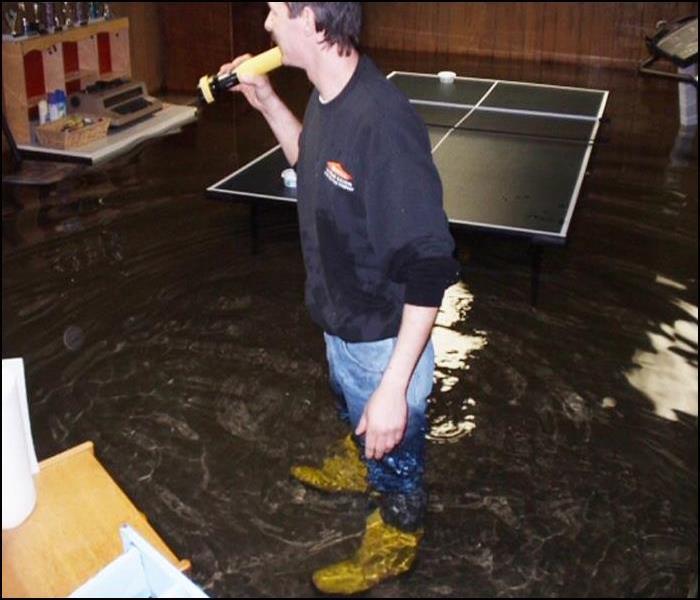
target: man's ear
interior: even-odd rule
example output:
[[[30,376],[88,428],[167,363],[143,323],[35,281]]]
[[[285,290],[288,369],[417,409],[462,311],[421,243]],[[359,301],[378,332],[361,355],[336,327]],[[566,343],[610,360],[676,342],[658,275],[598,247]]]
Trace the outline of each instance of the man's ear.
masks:
[[[303,25],[303,30],[305,35],[310,36],[316,33],[316,22],[315,15],[313,11],[309,6],[305,6],[302,11],[299,17],[302,19]]]

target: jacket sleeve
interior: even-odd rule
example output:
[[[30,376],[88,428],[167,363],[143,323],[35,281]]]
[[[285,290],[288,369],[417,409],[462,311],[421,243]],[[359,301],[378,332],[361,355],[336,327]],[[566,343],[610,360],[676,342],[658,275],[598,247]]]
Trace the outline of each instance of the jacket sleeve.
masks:
[[[405,303],[423,306],[440,306],[445,289],[457,281],[460,275],[460,265],[453,257],[455,247],[442,204],[442,186],[432,158],[429,139],[424,124],[409,104],[396,114],[383,116],[369,134],[367,151],[365,155],[367,176],[363,194],[367,216],[368,235],[375,251],[380,257],[389,278],[406,286]]]

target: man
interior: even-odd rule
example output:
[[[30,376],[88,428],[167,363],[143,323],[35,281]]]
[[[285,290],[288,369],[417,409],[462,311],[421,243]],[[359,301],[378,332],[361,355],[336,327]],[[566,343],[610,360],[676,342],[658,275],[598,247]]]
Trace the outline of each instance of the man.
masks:
[[[433,384],[434,356],[429,336],[445,289],[459,278],[459,265],[452,257],[454,247],[442,206],[442,187],[433,163],[426,128],[405,98],[357,48],[361,24],[360,3],[338,2],[304,3],[270,2],[265,27],[280,48],[284,64],[304,69],[315,89],[310,98],[302,126],[275,93],[266,76],[243,76],[236,89],[264,116],[279,141],[289,163],[297,168],[298,206],[301,240],[307,275],[305,299],[313,320],[324,330],[332,387],[341,399],[353,431],[320,468],[294,467],[291,474],[306,484],[329,492],[373,492],[379,508],[369,515],[361,548],[348,560],[317,571],[312,577],[317,589],[329,594],[357,593],[411,568],[420,542],[427,499],[423,484],[426,401]],[[233,70],[247,55],[221,67],[221,72]]]

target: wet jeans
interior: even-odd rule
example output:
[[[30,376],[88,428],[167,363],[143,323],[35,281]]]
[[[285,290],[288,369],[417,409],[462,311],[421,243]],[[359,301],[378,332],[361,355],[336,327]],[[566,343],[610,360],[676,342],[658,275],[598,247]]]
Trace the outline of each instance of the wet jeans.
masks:
[[[379,493],[378,502],[384,521],[406,531],[413,531],[421,527],[428,499],[423,484],[427,399],[432,390],[434,365],[433,344],[429,341],[415,368],[407,393],[408,411],[408,422],[403,440],[392,452],[377,461],[364,459],[364,438],[356,438],[367,467],[370,488]],[[346,342],[338,337],[325,334],[326,349],[330,372],[331,387],[338,397],[341,417],[355,430],[363,413],[366,403],[378,387],[396,345],[396,337],[374,342]]]

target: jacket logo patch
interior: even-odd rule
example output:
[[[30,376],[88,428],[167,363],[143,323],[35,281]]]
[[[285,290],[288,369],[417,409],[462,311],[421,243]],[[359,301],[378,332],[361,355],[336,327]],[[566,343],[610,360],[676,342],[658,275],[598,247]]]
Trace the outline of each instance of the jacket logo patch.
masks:
[[[333,161],[328,161],[324,173],[325,177],[336,186],[350,192],[354,192],[353,178],[351,174],[347,172],[341,163]]]

